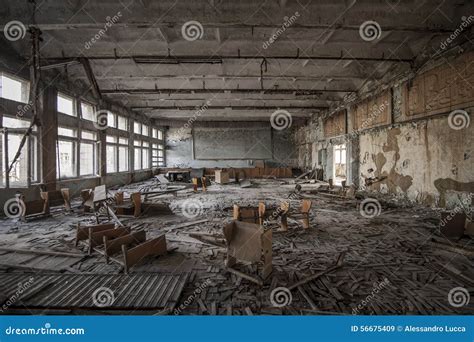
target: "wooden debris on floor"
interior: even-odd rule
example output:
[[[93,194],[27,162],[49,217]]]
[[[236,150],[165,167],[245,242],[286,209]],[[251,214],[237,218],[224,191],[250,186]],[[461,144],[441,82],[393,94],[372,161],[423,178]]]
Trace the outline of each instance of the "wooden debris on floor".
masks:
[[[99,310],[138,310],[159,311],[167,309],[172,311],[178,302],[188,277],[188,273],[170,274],[156,273],[127,275],[79,274],[54,274],[24,273],[4,274],[0,273],[0,287],[8,299],[17,293],[19,284],[30,284],[19,298],[10,305],[8,309],[19,309],[29,313],[29,309],[40,309]]]
[[[0,266],[13,269],[30,269],[52,271],[60,271],[69,268],[78,263],[86,256],[78,253],[70,253],[45,250],[38,250],[30,249],[32,250],[4,247],[0,247]]]

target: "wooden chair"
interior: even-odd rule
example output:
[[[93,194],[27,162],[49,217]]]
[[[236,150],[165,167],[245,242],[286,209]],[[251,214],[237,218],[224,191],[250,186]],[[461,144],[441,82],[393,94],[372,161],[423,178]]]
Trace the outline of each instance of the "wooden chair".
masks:
[[[132,212],[134,217],[139,217],[141,213],[141,208],[142,204],[141,199],[141,194],[138,192],[130,194],[130,199],[127,201],[124,200],[124,196],[123,192],[117,192],[115,195],[115,200],[116,204],[114,206],[118,215],[124,215]]]
[[[123,263],[125,273],[128,273],[130,268],[141,261],[146,257],[153,256],[163,255],[167,254],[167,246],[166,241],[165,234],[144,242],[130,249],[128,249],[126,245],[122,243]]]
[[[75,246],[78,246],[79,242],[82,241],[90,239],[93,234],[93,233],[97,233],[102,232],[109,230],[114,229],[115,225],[114,223],[99,224],[95,225],[81,226],[81,222],[77,224],[75,243]],[[87,249],[90,255],[92,251],[92,247],[90,243],[88,243],[89,248]]]
[[[62,188],[61,190],[49,191],[41,191],[40,194],[41,198],[46,202],[45,212],[49,212],[50,208],[56,206],[63,205],[67,211],[71,211],[70,196],[70,192],[68,188]]]
[[[122,247],[123,245],[128,247],[134,245],[141,243],[146,241],[146,232],[142,230],[135,232],[129,234],[113,238],[107,236],[103,236],[103,247],[104,245],[103,253],[105,257],[106,263],[108,263],[110,258],[112,258],[114,254],[116,254],[122,251]]]
[[[301,220],[304,229],[309,229],[309,212],[311,208],[312,204],[312,201],[307,199],[303,199],[305,200],[302,200],[301,205],[300,213],[299,213],[292,215],[292,218],[299,220]]]
[[[246,222],[257,223],[263,225],[265,218],[266,211],[266,207],[264,202],[259,202],[258,207],[241,207],[234,203],[233,210],[233,219],[236,220]]]
[[[223,231],[227,247],[227,252],[226,265],[229,271],[254,282],[262,286],[264,282],[272,272],[272,229],[264,229],[263,225],[246,222],[238,221],[233,221],[224,227]],[[256,263],[261,269],[260,276],[252,276],[239,271],[233,268],[237,261]]]
[[[201,185],[203,192],[205,192],[207,191],[206,182],[206,177],[197,178],[196,177],[192,178],[193,190],[193,191],[197,193],[199,185]]]
[[[24,195],[20,193],[16,194],[16,199],[17,205],[20,211],[19,216],[20,220],[24,221],[28,221],[49,216],[50,215],[49,208],[47,202],[43,199],[36,200],[30,201],[26,201]]]

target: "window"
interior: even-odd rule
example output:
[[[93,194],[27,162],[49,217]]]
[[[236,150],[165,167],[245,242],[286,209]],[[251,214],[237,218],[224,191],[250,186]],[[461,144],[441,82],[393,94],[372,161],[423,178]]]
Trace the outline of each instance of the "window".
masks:
[[[115,128],[117,127],[116,118],[117,117],[116,114],[113,113],[108,111],[107,114],[107,126],[110,127]]]
[[[29,82],[26,81],[13,76],[2,73],[0,79],[0,97],[11,100],[19,102],[27,103],[29,95]]]
[[[57,100],[57,111],[64,114],[68,115],[75,116],[74,103],[74,99],[71,97],[58,93]]]
[[[134,170],[140,170],[150,168],[149,155],[149,142],[140,140],[134,140]]]
[[[94,132],[87,131],[83,130],[81,133],[81,137],[82,139],[91,140],[96,140],[96,133]]]
[[[95,175],[96,173],[97,148],[96,147],[96,132],[87,131],[83,130],[81,133],[80,148],[80,158],[79,162],[80,168],[80,175],[83,176]]]
[[[341,184],[342,181],[346,179],[346,146],[347,145],[344,144],[340,145],[335,145],[333,150],[334,154],[333,165],[333,175],[334,183],[337,184]]]
[[[149,134],[148,126],[144,124],[142,126],[142,135],[148,136]]]
[[[87,103],[83,102],[81,102],[81,109],[82,119],[88,120],[91,121],[95,121],[95,114],[94,107],[91,105]]]
[[[124,172],[129,170],[129,165],[128,167],[129,162],[128,145],[126,146],[119,145],[119,172]]]
[[[106,161],[107,173],[124,172],[129,170],[129,163],[128,142],[127,138],[108,135],[107,134],[106,139],[107,146],[106,147]]]
[[[126,131],[128,130],[128,123],[127,118],[122,116],[118,116],[118,129]]]
[[[76,158],[77,138],[77,132],[75,129],[63,127],[58,127],[58,134],[57,157],[57,177],[60,179],[65,178],[69,178],[77,176],[77,162]]]
[[[129,171],[129,156],[128,139],[126,138],[119,137],[119,172]]]
[[[73,129],[66,128],[62,127],[58,127],[58,135],[62,136],[71,137],[76,137],[76,131]]]
[[[117,146],[108,144],[106,148],[106,161],[107,173],[112,173],[117,172],[117,167],[116,169],[117,161]]]
[[[164,159],[164,146],[163,144],[153,143],[152,146],[152,167],[161,167],[165,166]]]
[[[134,133],[137,134],[141,134],[141,124],[140,122],[136,122],[135,120],[134,125]]]
[[[26,143],[22,147],[20,156],[16,161],[7,177],[7,171],[13,161],[22,141],[24,134],[31,123],[27,120],[18,119],[5,116],[3,118],[3,127],[7,128],[0,135],[1,140],[0,144],[2,159],[0,162],[2,172],[0,176],[0,185],[4,187],[20,187],[29,186],[32,182],[37,181],[37,174],[38,170],[37,163],[37,137],[35,128],[31,135],[26,139]],[[5,150],[9,150],[6,156],[2,155]]]
[[[153,128],[152,131],[152,137],[156,139],[163,140],[163,131],[156,128]]]

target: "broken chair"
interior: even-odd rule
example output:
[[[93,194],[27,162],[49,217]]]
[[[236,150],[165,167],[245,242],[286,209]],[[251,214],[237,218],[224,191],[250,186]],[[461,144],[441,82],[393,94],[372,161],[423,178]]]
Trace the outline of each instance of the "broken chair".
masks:
[[[130,194],[130,198],[128,200],[124,200],[124,192],[117,192],[115,195],[115,204],[114,206],[116,210],[117,215],[127,215],[129,214],[135,217],[139,217],[141,213],[141,193],[137,192]]]
[[[45,201],[45,208],[46,212],[49,212],[49,209],[52,207],[63,205],[67,211],[71,210],[70,196],[70,192],[68,188],[61,188],[63,189],[52,191],[41,191],[40,194],[41,198]]]
[[[247,222],[256,223],[263,225],[266,210],[265,203],[260,202],[258,207],[241,207],[234,203],[233,210],[233,219],[239,221]]]
[[[231,272],[256,283],[262,285],[272,272],[272,229],[265,229],[263,225],[239,221],[233,221],[228,224],[223,229],[227,247],[227,254],[226,263],[227,269]],[[257,264],[260,270],[260,276],[253,276],[239,271],[232,267],[239,261]]]

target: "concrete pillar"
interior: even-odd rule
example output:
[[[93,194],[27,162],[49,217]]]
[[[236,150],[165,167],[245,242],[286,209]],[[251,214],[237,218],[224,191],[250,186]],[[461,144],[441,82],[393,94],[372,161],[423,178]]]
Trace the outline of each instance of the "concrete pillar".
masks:
[[[98,167],[99,175],[101,179],[101,184],[105,184],[105,179],[107,171],[106,168],[106,129],[102,129],[104,130],[98,130],[99,151],[98,154],[99,159],[98,164],[99,162]]]
[[[48,191],[56,190],[56,177],[57,161],[56,144],[58,132],[57,97],[57,90],[53,87],[49,86],[43,90],[40,103],[41,103],[38,113],[41,125],[39,129],[39,134],[41,170],[41,179],[47,190]]]

